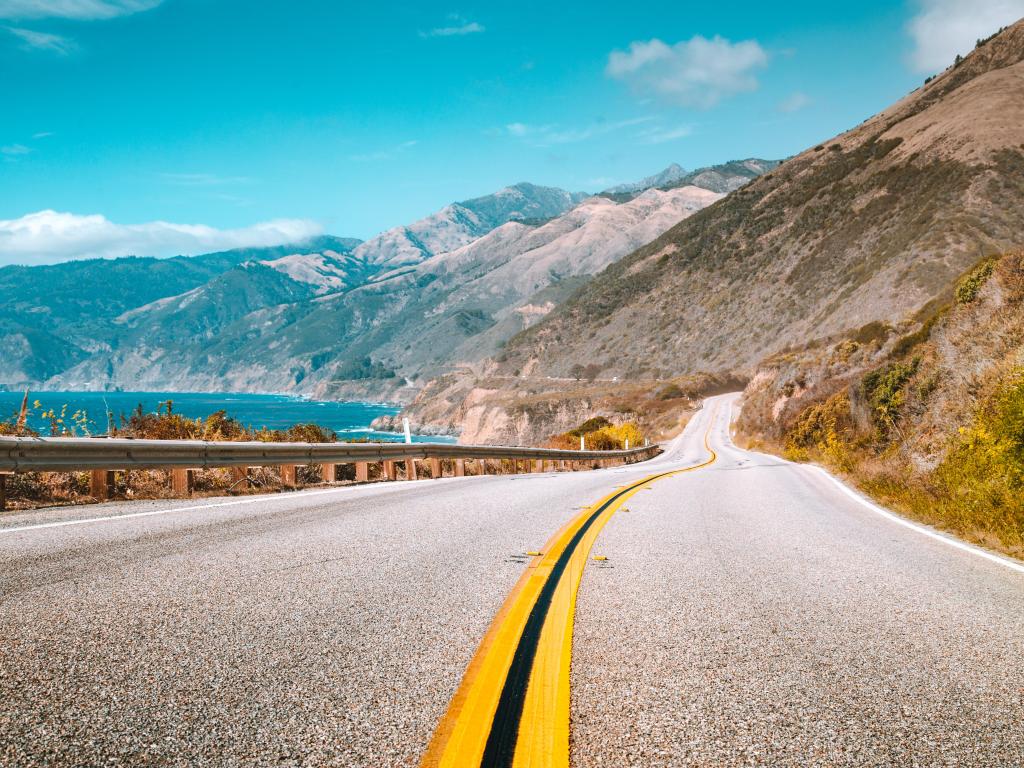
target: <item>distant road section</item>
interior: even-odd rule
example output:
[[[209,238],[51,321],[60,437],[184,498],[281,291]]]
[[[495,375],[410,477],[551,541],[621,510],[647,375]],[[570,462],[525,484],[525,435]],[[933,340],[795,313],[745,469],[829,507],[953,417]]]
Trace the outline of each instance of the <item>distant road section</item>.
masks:
[[[495,618],[555,536],[619,488],[707,461],[706,433],[715,463],[645,484],[609,514],[592,540],[575,605],[565,754],[552,754],[546,764],[586,766],[773,765],[1020,765],[1024,757],[1024,573],[883,517],[817,470],[737,449],[728,437],[731,395],[710,400],[681,437],[656,461],[594,472],[477,477],[313,491],[240,499],[119,504],[28,512],[0,517],[0,765],[126,764],[412,766],[422,761]]]

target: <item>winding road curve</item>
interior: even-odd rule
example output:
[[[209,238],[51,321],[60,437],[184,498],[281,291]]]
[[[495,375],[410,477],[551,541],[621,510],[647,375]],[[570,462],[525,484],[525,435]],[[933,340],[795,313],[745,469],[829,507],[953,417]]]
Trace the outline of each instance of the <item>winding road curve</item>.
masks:
[[[740,450],[728,438],[734,395],[712,398],[665,454],[650,463],[593,472],[451,479],[318,490],[243,499],[135,503],[43,510],[0,517],[0,765],[422,765],[735,766],[1024,765],[1024,568],[884,514],[818,469]],[[493,675],[470,715],[460,703],[484,668]],[[492,735],[498,710],[514,715],[512,737]],[[450,737],[460,727],[479,748],[472,755]],[[515,657],[524,677],[514,686],[506,674]],[[552,707],[529,701],[550,688]],[[531,615],[536,638],[523,645]],[[500,697],[520,689],[519,703]]]

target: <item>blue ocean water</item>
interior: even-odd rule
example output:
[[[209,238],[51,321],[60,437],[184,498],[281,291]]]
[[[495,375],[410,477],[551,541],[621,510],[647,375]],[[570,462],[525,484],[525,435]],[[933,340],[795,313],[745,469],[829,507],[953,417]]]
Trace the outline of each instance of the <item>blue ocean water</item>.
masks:
[[[393,441],[405,439],[402,435],[373,431],[369,425],[378,416],[398,413],[399,407],[379,403],[318,401],[285,395],[219,393],[128,392],[29,391],[29,426],[45,435],[49,430],[49,422],[41,418],[41,413],[52,409],[58,412],[66,405],[66,419],[79,410],[86,414],[88,429],[93,434],[105,434],[107,427],[106,412],[114,412],[116,422],[120,414],[128,415],[141,404],[145,412],[156,412],[159,404],[171,400],[174,412],[190,418],[204,417],[221,409],[248,427],[280,429],[299,423],[314,423],[336,431],[340,438],[365,438],[371,440]],[[0,392],[0,421],[16,416],[20,408],[23,392]],[[414,442],[453,442],[452,438],[413,435]],[[35,401],[40,402],[41,408],[32,408]]]

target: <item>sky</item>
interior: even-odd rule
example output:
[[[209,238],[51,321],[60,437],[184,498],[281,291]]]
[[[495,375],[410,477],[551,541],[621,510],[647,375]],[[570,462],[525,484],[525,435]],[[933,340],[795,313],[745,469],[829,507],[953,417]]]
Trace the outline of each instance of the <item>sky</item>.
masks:
[[[746,157],[785,158],[853,126],[912,90],[999,27],[1024,16],[1024,0],[863,0],[859,3],[586,1],[492,3],[305,0],[0,0],[0,263],[44,263],[91,256],[168,255],[297,241],[320,232],[364,238],[424,216],[453,201],[484,195],[520,181],[591,192],[657,172],[674,161],[690,169]]]

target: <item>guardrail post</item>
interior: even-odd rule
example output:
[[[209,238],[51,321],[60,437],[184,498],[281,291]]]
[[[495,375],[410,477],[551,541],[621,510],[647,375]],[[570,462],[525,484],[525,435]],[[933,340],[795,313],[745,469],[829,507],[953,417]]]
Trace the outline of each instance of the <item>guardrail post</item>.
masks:
[[[442,463],[440,458],[430,457],[430,461],[431,475],[432,479],[440,479],[443,475]]]
[[[191,495],[194,487],[194,469],[174,468],[171,471],[171,488],[173,493],[177,495]]]
[[[232,488],[244,482],[247,488],[251,485],[249,481],[248,467],[240,466],[232,466],[230,469],[230,477]]]
[[[283,464],[279,465],[281,484],[286,487],[293,488],[297,486],[297,479],[296,464]]]
[[[355,469],[355,476],[356,482],[365,483],[369,481],[369,466],[368,462],[356,462]]]
[[[405,466],[406,480],[417,480],[417,471],[415,461],[414,459],[405,459]]]
[[[320,465],[321,467],[321,480],[325,483],[333,483],[336,479],[336,465],[333,463],[324,463]]]
[[[538,472],[544,472],[544,463],[543,459],[539,459],[534,461],[534,466],[533,471]]]
[[[383,463],[382,472],[385,478],[390,481],[393,481],[397,479],[397,471],[396,462],[392,460],[384,460]]]
[[[109,499],[112,494],[114,483],[114,472],[110,470],[92,470],[90,480],[90,496],[99,501],[103,501]]]
[[[465,477],[466,473],[466,460],[461,458],[455,459],[455,477]]]

